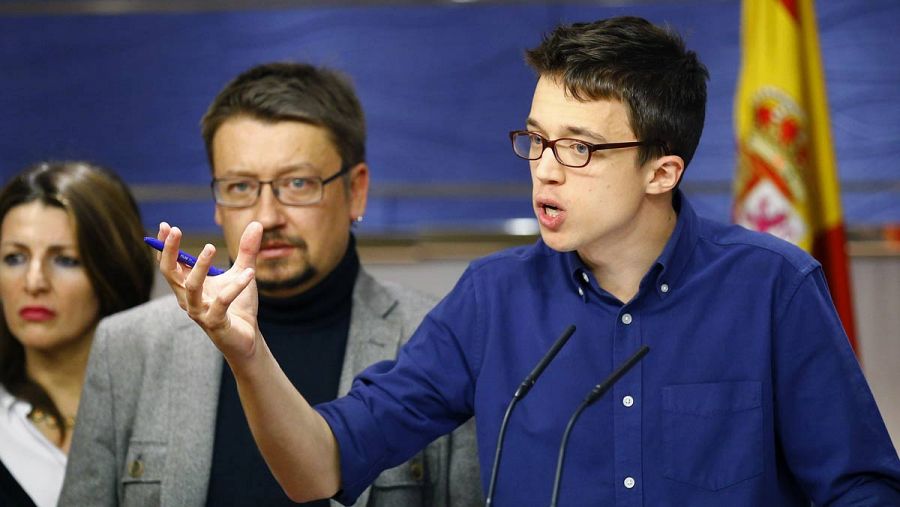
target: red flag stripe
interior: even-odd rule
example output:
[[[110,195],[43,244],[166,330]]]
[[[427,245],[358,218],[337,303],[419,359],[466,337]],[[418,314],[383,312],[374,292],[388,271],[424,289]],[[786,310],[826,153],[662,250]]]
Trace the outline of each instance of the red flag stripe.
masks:
[[[796,0],[781,0],[781,2],[785,8],[791,15],[795,21],[799,23],[800,19],[798,7]]]

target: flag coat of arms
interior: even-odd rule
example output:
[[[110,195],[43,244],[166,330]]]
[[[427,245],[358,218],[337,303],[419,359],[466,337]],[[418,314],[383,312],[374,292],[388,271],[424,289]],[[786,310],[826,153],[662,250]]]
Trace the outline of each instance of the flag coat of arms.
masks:
[[[738,164],[734,187],[733,221],[750,229],[767,232],[789,241],[812,253],[822,264],[832,297],[851,343],[855,347],[853,315],[838,178],[831,134],[826,92],[813,4],[812,0],[744,0],[742,6],[742,61],[735,103],[735,121],[738,149]]]

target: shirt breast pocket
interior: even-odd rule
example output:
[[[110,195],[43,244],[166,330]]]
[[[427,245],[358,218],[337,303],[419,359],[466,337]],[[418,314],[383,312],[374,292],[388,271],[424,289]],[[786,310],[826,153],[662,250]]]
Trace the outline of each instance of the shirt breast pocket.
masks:
[[[428,505],[425,498],[428,479],[428,472],[420,454],[409,461],[397,467],[383,471],[373,482],[367,507],[411,506],[418,505]]]
[[[763,472],[762,439],[762,383],[755,381],[673,385],[662,388],[664,476],[670,479],[712,491],[717,491],[758,475]]]
[[[131,441],[126,455],[125,468],[121,473],[122,491],[122,505],[160,505],[161,486],[166,456],[166,443],[162,442],[136,441]]]

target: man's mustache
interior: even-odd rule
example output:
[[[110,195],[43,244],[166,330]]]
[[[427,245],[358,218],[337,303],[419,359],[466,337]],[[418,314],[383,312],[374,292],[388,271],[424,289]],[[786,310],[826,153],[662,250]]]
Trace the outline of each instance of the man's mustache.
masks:
[[[307,244],[303,238],[294,236],[294,237],[285,235],[277,231],[271,231],[267,232],[264,232],[261,244],[262,248],[271,243],[278,243],[287,244],[293,247],[303,249],[307,249]]]

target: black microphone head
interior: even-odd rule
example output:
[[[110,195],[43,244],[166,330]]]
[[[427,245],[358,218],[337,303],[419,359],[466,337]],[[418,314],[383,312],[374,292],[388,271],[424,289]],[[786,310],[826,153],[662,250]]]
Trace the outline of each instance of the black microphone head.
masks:
[[[553,485],[553,490],[550,505],[556,507],[559,496],[565,454],[570,433],[577,419],[586,408],[597,400],[649,352],[649,346],[643,345],[619,367],[615,370],[603,381],[592,389],[575,411],[570,418],[564,431],[561,444],[560,445],[556,472]]]
[[[512,411],[514,407],[527,393],[535,383],[537,379],[550,362],[575,331],[575,326],[571,324],[555,342],[533,370],[520,385],[511,399],[508,405],[499,429],[497,445],[495,449],[495,457],[492,467],[486,500],[486,506],[490,507],[492,503],[497,479],[497,475],[506,428]]]
[[[534,385],[537,379],[543,372],[549,364],[555,357],[575,331],[576,327],[573,323],[565,329],[562,334],[554,343],[548,351],[542,358],[528,376],[522,382],[514,394],[514,399],[522,399],[530,390]]]
[[[603,382],[594,387],[585,398],[585,402],[589,405],[596,401],[616,382],[623,376],[649,352],[650,348],[646,345],[643,345]]]

